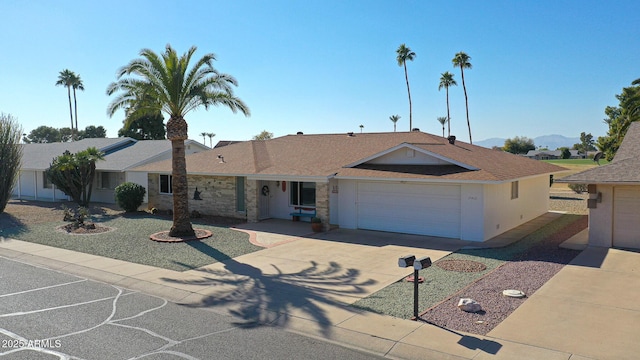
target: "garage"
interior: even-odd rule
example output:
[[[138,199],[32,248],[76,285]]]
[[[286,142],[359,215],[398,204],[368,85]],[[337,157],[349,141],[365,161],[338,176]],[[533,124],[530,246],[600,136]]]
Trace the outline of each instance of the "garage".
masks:
[[[361,229],[384,231],[455,238],[460,238],[461,204],[460,198],[461,190],[460,185],[440,185],[412,183],[366,182],[357,182],[357,227]]]
[[[613,246],[625,248],[640,248],[640,188],[628,186],[628,187],[614,187],[613,222]]]

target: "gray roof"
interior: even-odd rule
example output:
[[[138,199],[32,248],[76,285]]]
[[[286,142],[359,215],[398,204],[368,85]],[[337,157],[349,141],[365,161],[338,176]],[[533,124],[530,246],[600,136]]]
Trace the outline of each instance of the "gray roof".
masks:
[[[611,163],[568,176],[558,180],[558,182],[594,184],[640,184],[640,146],[640,122],[634,122],[629,127],[620,147]]]
[[[135,166],[138,166],[153,160],[161,155],[171,151],[171,142],[168,140],[145,140],[143,141],[139,141],[132,145],[105,156],[105,161],[100,161],[96,163],[97,170],[112,171],[123,171]]]
[[[96,163],[96,169],[107,171],[123,171],[133,167],[142,165],[148,162],[158,160],[164,154],[171,151],[171,142],[167,140],[149,140],[139,141],[126,137],[124,138],[99,138],[83,139],[76,142],[32,144],[23,144],[22,170],[31,170],[42,171],[48,168],[55,157],[63,154],[67,150],[73,153],[84,150],[90,147],[95,147],[105,153],[104,160]],[[194,144],[207,148],[192,140],[185,140],[186,144]]]
[[[39,143],[23,144],[23,153],[21,170],[44,170],[49,167],[53,159],[67,151],[74,153],[85,150],[91,147],[95,147],[99,150],[106,153],[122,147],[131,146],[136,140],[127,137],[123,138],[89,138],[71,142]]]
[[[548,150],[529,150],[527,154],[524,156],[531,157],[535,157],[536,155],[545,154],[554,156],[561,157],[563,151],[559,150],[552,150],[554,151]],[[570,149],[571,156],[578,156],[580,151],[576,150],[572,150]]]

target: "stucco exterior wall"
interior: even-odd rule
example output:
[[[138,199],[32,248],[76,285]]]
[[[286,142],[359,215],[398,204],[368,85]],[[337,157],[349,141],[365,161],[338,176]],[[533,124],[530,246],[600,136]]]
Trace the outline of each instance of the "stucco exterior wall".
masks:
[[[589,223],[589,245],[603,247],[612,247],[613,227],[613,217],[614,187],[609,185],[597,185],[597,191],[602,193],[602,201],[596,204],[596,208],[589,209],[589,215],[588,219]]]
[[[339,192],[339,206],[340,210],[338,216],[339,221],[338,225],[342,228],[351,229],[355,229],[357,226],[357,210],[356,206],[357,196],[357,185],[356,181],[350,180],[338,180]]]
[[[19,199],[33,200],[50,201],[68,201],[69,199],[63,192],[57,189],[54,190],[55,185],[51,188],[44,188],[43,179],[44,173],[43,171],[21,170],[16,183],[12,191],[13,197]]]
[[[460,238],[464,240],[473,241],[486,241],[484,231],[484,205],[485,201],[484,186],[481,184],[463,184],[461,187],[461,194],[460,198],[461,204]]]
[[[520,180],[519,183],[518,199],[511,199],[511,182],[485,186],[484,195],[485,202],[484,203],[484,240],[487,240],[537,217],[544,214],[548,211],[549,199],[549,178],[546,174],[538,177]]]

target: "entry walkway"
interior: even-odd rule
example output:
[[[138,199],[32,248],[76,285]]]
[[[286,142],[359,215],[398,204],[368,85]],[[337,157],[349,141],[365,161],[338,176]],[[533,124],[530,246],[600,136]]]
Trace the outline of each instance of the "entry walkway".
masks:
[[[352,308],[348,305],[407,275],[410,271],[397,267],[397,258],[402,255],[430,256],[434,261],[469,243],[447,239],[354,230],[337,230],[313,235],[301,227],[287,235],[277,234],[273,228],[281,225],[266,222],[252,225],[265,227],[243,230],[255,232],[255,241],[271,238],[271,248],[189,271],[178,272],[19,241],[6,239],[0,242],[0,255],[159,296],[174,302],[237,316],[244,322],[273,324],[300,333],[368,350],[391,358],[414,359],[587,359],[630,359],[640,352],[636,340],[640,322],[640,309],[635,300],[640,294],[640,254],[614,250],[587,249],[536,293],[488,336],[479,336],[450,331],[424,323],[390,317]],[[515,230],[524,236],[560,215],[551,214]],[[498,245],[506,243],[506,239],[493,241]],[[513,232],[504,236],[517,239]]]

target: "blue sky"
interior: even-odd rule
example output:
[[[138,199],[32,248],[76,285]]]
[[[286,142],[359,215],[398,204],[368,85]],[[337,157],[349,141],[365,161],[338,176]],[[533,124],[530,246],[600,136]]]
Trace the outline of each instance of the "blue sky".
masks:
[[[39,126],[68,127],[70,123],[66,88],[54,86],[59,72],[68,68],[81,76],[86,90],[78,93],[79,127],[103,125],[109,137],[117,136],[124,114],[107,117],[106,110],[111,98],[104,92],[119,68],[135,58],[144,47],[161,53],[168,42],[181,54],[194,44],[198,49],[196,56],[211,52],[217,54],[216,69],[234,76],[240,82],[235,94],[250,106],[252,116],[247,118],[224,108],[201,109],[186,115],[190,137],[202,142],[201,132],[216,132],[215,140],[246,140],[266,129],[274,134],[359,132],[362,123],[365,132],[393,131],[390,115],[399,114],[398,130],[409,130],[409,111],[403,69],[396,64],[395,49],[404,42],[418,55],[407,65],[413,103],[413,126],[430,133],[442,134],[437,116],[446,116],[445,91],[437,91],[441,72],[452,71],[459,85],[450,89],[452,135],[468,142],[461,74],[450,64],[455,52],[464,51],[471,56],[472,69],[465,72],[469,101],[471,127],[474,141],[495,137],[536,136],[555,134],[576,137],[583,131],[599,136],[606,134],[603,110],[608,105],[618,105],[614,95],[640,75],[640,26],[637,21],[640,7],[639,1],[333,1],[329,0],[271,1],[44,1],[0,0],[0,48],[3,54],[0,69],[0,111],[16,116],[26,133]]]

